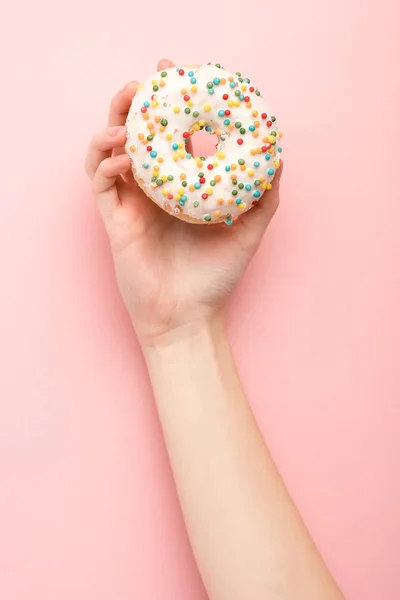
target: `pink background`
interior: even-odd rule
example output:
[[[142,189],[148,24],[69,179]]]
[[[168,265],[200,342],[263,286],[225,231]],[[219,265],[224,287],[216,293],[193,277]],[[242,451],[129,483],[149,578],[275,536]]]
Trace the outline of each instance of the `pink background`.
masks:
[[[0,597],[5,600],[202,600],[206,598],[186,539],[146,374],[136,342],[116,289],[108,247],[83,170],[85,150],[91,135],[104,124],[109,99],[126,81],[151,75],[159,57],[166,55],[179,62],[201,63],[213,60],[249,75],[264,91],[284,131],[285,167],[281,208],[260,251],[236,293],[230,307],[230,333],[241,374],[259,422],[284,478],[332,571],[350,600],[397,600],[400,596],[400,408],[400,265],[399,118],[400,10],[398,0],[364,0],[252,2],[235,9],[235,2],[174,3],[89,0],[18,2],[12,1],[1,19],[1,130],[0,371]]]

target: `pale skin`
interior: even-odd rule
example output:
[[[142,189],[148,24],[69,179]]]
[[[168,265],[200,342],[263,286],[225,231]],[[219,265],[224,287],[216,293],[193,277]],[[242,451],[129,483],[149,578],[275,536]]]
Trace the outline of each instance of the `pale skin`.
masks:
[[[236,369],[226,333],[224,317],[226,301],[257,249],[265,231],[279,204],[279,182],[282,169],[278,171],[272,190],[264,193],[259,203],[230,228],[224,225],[191,225],[168,215],[147,198],[135,183],[130,173],[130,161],[123,149],[126,139],[124,124],[137,84],[132,82],[115,96],[111,104],[108,128],[95,135],[88,151],[86,169],[93,182],[93,190],[110,242],[118,284],[141,346],[151,380],[185,523],[198,567],[211,600],[343,600],[343,596],[321,558],[282,481],[252,414]],[[174,66],[169,60],[160,60],[158,70]]]

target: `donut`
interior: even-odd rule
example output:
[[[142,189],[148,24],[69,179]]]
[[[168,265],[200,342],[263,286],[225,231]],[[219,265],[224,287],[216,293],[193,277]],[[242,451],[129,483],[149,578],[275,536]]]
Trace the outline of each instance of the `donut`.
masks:
[[[204,66],[170,68],[158,73],[143,84],[139,84],[131,105],[126,123],[127,133],[126,153],[130,156],[133,176],[146,195],[168,213],[191,223],[202,224],[225,223],[229,226],[241,215],[257,204],[264,192],[270,189],[276,172],[280,165],[281,137],[275,118],[270,112],[259,90],[238,72],[233,75],[218,64],[209,64]],[[203,129],[219,138],[215,154],[209,157],[193,156],[187,149],[191,136]]]

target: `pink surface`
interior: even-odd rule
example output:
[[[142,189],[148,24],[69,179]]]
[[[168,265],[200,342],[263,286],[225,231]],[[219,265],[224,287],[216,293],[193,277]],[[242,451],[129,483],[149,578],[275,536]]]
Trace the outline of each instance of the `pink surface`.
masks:
[[[106,240],[83,171],[85,148],[93,132],[103,125],[110,96],[129,79],[149,76],[162,55],[187,63],[218,61],[232,69],[244,71],[264,90],[284,130],[285,165],[282,206],[259,253],[233,299],[230,314],[230,331],[239,367],[256,415],[287,483],[329,565],[350,600],[397,600],[400,596],[400,414],[400,258],[399,125],[400,4],[395,0],[253,2],[247,14],[225,0],[208,4],[127,2],[25,0],[9,3],[1,21],[0,49],[2,58],[0,316],[0,597],[5,600],[188,600],[206,599],[187,543],[143,363],[116,288]]]

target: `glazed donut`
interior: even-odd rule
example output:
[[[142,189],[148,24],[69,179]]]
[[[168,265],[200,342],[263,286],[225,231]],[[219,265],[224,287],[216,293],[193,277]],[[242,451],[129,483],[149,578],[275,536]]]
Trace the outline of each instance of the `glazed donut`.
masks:
[[[280,165],[280,137],[275,118],[270,113],[258,89],[239,73],[231,74],[218,64],[198,67],[169,68],[156,75],[143,84],[139,84],[127,118],[127,138],[126,151],[130,157],[134,177],[145,193],[164,210],[177,217],[193,223],[210,224],[224,222],[228,225],[258,202],[264,191],[269,190],[276,171]],[[215,155],[207,158],[194,156],[188,152],[186,146],[193,134],[203,128],[210,133],[215,133],[219,140]]]

